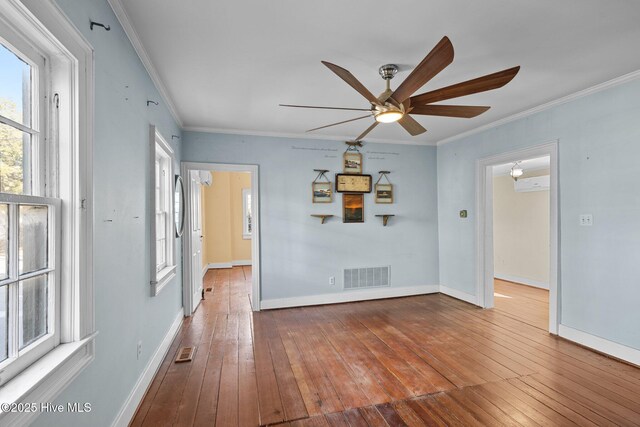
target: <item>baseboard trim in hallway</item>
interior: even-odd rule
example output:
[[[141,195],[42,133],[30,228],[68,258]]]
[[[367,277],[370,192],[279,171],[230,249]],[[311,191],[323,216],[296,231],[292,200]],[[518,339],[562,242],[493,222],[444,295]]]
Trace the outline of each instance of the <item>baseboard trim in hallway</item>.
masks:
[[[154,377],[163,361],[173,341],[177,335],[184,318],[184,311],[181,307],[160,345],[157,349],[142,373],[114,421],[112,427],[127,427],[135,415],[137,409]]]
[[[261,309],[275,309],[297,307],[354,302],[381,299],[401,297],[438,293],[441,288],[437,285],[425,285],[421,286],[399,287],[393,287],[381,289],[360,290],[318,295],[275,299],[262,300],[260,304]]]

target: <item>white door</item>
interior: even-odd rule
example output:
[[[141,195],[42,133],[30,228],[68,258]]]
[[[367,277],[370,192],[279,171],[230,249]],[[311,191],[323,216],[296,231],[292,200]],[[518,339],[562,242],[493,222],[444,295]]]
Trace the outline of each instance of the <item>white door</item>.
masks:
[[[203,237],[202,230],[202,217],[201,194],[202,185],[200,183],[198,171],[190,171],[191,187],[191,198],[190,196],[192,217],[191,220],[191,267],[192,313],[200,303],[203,288],[202,275],[202,241]]]

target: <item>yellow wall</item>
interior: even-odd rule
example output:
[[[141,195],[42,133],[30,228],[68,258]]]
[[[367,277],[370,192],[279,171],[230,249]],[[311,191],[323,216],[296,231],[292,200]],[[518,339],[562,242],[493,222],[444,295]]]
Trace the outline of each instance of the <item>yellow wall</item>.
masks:
[[[250,187],[250,174],[241,172],[212,172],[212,186],[203,186],[203,264],[227,264],[239,261],[251,260],[251,240],[242,238],[242,220],[243,212],[242,189]]]
[[[535,284],[548,286],[549,276],[549,221],[550,217],[549,196],[549,191],[521,192],[515,192],[513,179],[509,176],[499,176],[494,178],[494,276],[499,277],[525,279]],[[550,174],[549,170],[526,173],[523,178]],[[521,281],[526,284],[525,280]]]

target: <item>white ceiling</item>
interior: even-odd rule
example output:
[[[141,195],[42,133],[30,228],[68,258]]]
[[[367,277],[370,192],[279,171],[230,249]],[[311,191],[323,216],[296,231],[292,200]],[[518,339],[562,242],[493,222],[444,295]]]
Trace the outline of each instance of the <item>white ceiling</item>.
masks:
[[[200,0],[109,0],[113,3],[121,3],[185,128],[207,128],[212,130],[281,135],[303,135],[307,129],[360,116],[358,112],[278,108],[279,103],[304,104],[368,108],[368,102],[319,62],[324,59],[348,69],[376,95],[384,90],[384,82],[378,75],[378,66],[387,63],[398,63],[403,69],[392,82],[393,89],[445,34],[450,38],[455,50],[454,62],[417,93],[427,91],[518,65],[523,67],[513,81],[501,89],[444,102],[450,104],[490,105],[489,111],[474,119],[445,118],[423,116],[416,119],[429,130],[425,134],[412,138],[397,124],[380,125],[364,140],[434,143],[640,69],[640,24],[640,2],[633,0],[538,0],[534,1],[476,0],[385,1],[379,0],[332,0],[312,1],[290,0],[244,0],[222,1]],[[314,132],[312,136],[328,138],[353,138],[366,128],[371,118]]]
[[[537,170],[548,169],[550,166],[550,159],[549,155],[544,157],[523,160],[519,161],[519,167],[523,169],[525,176],[527,172],[535,171]],[[512,162],[503,164],[494,166],[492,171],[494,176],[508,175],[515,162]]]

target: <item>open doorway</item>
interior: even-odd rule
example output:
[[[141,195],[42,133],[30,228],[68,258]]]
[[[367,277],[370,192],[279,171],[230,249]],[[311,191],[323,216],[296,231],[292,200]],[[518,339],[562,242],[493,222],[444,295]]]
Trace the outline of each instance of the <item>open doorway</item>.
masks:
[[[549,292],[550,208],[549,204],[550,174],[550,156],[544,156],[530,159],[524,159],[493,166],[493,233],[494,255],[494,298],[495,310],[533,326],[546,330],[549,323]]]
[[[188,177],[185,192],[187,196],[187,218],[184,251],[184,297],[185,315],[191,315],[203,298],[216,299],[220,304],[235,305],[242,310],[259,310],[259,215],[257,166],[196,163],[182,163],[183,176]]]
[[[227,310],[238,311],[251,311],[250,298],[251,293],[252,263],[251,245],[252,233],[251,173],[242,171],[221,171],[212,170],[202,173],[206,179],[202,185],[201,197],[202,223],[202,243],[203,287],[202,296],[206,299],[213,298],[216,304]]]
[[[478,275],[477,284],[478,305],[485,308],[492,308],[536,326],[557,335],[558,327],[558,259],[559,249],[557,141],[552,143],[490,157],[478,161],[477,207],[478,211],[477,234],[478,249],[477,254]],[[505,191],[513,186],[513,193],[537,193],[538,199],[548,199],[547,203],[541,203],[537,210],[516,200],[516,196]],[[535,236],[530,233],[532,225],[527,223],[533,215],[546,216],[546,220],[539,218],[541,225]],[[531,191],[533,187],[549,187],[543,192]],[[496,195],[498,202],[494,207],[494,190],[505,194]],[[512,175],[518,175],[518,192]],[[495,221],[500,223],[495,231]],[[525,166],[529,169],[525,175]]]

